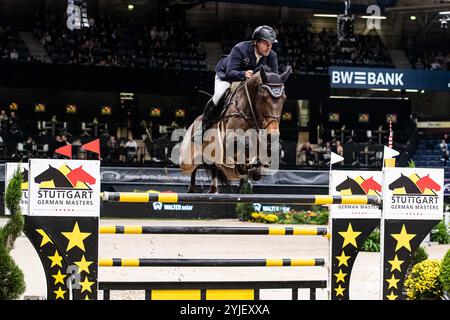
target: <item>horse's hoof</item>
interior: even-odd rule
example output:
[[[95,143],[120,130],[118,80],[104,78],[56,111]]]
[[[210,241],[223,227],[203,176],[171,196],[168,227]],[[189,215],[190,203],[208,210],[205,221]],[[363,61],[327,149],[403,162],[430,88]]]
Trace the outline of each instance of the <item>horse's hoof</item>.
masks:
[[[216,187],[211,187],[207,193],[210,194],[218,194],[218,188]]]
[[[187,193],[195,193],[195,186],[190,185],[188,188]]]

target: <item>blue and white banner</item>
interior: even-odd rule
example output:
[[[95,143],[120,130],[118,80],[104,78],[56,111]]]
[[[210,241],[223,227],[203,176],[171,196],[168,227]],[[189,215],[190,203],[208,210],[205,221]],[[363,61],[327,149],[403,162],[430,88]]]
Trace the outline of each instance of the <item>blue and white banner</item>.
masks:
[[[376,89],[397,89],[404,90],[409,89],[418,90],[441,91],[450,91],[450,72],[446,71],[430,71],[402,69],[387,69],[365,68],[335,67],[329,67],[330,85],[331,88]]]

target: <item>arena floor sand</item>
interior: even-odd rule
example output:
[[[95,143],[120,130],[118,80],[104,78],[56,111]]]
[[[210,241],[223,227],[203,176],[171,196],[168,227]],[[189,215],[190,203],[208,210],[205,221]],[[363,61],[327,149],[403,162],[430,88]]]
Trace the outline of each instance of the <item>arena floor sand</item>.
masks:
[[[100,257],[145,258],[234,258],[238,259],[251,258],[324,258],[328,263],[328,239],[320,236],[275,236],[253,235],[100,235]],[[322,267],[244,267],[237,268],[217,267],[213,268],[173,267],[121,268],[101,267],[99,271],[99,281],[243,281],[312,280],[327,280],[327,269]],[[363,252],[358,255],[351,278],[350,299],[373,300],[378,299],[380,272],[379,264],[380,254]],[[26,288],[25,296],[46,296],[46,288],[43,269],[35,250],[25,236],[20,236],[11,254],[25,274]],[[251,224],[234,220],[181,220],[101,219],[101,225],[136,225],[209,226],[268,226],[263,224]],[[285,289],[281,290],[261,290],[261,299],[290,299],[291,291]],[[144,299],[144,292],[126,291],[124,292],[111,292],[111,299]],[[442,258],[450,245],[435,245],[425,247],[431,258]],[[317,300],[327,300],[326,289],[319,289],[317,293]],[[309,290],[299,290],[299,299],[309,299]],[[4,224],[6,220],[0,218],[0,224]]]

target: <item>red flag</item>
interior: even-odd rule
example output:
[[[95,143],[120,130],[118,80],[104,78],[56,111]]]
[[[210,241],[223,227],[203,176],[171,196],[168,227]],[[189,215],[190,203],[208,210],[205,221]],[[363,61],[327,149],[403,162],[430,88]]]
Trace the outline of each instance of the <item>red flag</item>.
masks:
[[[82,149],[93,152],[98,154],[99,161],[100,159],[100,139],[96,139],[96,140],[90,142],[83,145],[82,144]]]
[[[69,144],[55,150],[55,154],[56,153],[63,155],[72,159],[72,146],[73,145]]]

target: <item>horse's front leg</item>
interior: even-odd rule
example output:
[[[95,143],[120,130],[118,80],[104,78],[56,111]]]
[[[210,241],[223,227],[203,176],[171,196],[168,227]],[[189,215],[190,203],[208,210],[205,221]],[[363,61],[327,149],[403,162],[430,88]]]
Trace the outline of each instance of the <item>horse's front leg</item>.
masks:
[[[213,167],[211,170],[211,175],[212,173],[211,179],[211,183],[210,188],[208,192],[209,193],[218,193],[218,170],[220,170],[216,167]]]
[[[190,185],[189,185],[187,193],[195,193],[196,189],[196,173],[198,169],[198,167],[196,167],[191,174],[191,178]]]

